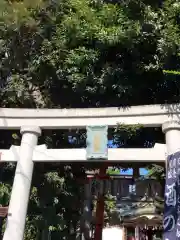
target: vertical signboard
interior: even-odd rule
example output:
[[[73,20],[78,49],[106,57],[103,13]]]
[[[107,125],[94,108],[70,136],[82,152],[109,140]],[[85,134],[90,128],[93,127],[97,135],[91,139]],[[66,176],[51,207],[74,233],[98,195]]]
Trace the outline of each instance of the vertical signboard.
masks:
[[[89,159],[100,160],[100,159],[104,160],[108,159],[108,150],[107,146],[108,142],[108,136],[107,138],[108,132],[108,127],[106,126],[89,126],[86,128],[87,132],[86,145],[87,145],[86,152],[86,158]]]
[[[177,163],[176,167],[177,175],[177,220],[176,235],[176,239],[179,240],[180,240],[180,152],[176,153],[177,157],[176,155],[177,161],[176,159]]]
[[[163,240],[180,240],[180,152],[178,152],[169,156],[168,155],[167,164],[166,174],[165,193],[165,197],[164,214],[163,225],[164,231],[163,236]]]

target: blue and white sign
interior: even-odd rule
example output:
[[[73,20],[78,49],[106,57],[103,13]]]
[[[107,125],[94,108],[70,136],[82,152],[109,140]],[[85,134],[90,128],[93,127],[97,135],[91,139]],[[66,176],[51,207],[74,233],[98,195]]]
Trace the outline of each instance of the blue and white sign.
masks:
[[[165,189],[165,199],[164,212],[163,227],[164,229],[163,240],[180,240],[180,152],[176,152],[178,153],[173,154],[168,157],[167,164],[166,180]]]

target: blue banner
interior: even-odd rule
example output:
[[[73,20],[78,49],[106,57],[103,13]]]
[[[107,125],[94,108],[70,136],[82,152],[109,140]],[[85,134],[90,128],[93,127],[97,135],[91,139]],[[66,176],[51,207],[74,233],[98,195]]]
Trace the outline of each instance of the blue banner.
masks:
[[[164,214],[163,224],[164,232],[163,236],[163,240],[180,240],[180,152],[178,152],[169,156],[168,155],[167,164],[166,174],[165,193]]]

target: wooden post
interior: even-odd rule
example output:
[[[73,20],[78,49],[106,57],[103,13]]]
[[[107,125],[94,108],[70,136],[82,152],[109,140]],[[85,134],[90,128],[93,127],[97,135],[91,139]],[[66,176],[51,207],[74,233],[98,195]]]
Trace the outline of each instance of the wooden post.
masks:
[[[101,185],[98,198],[97,200],[96,215],[96,225],[95,229],[94,240],[102,240],[102,234],[104,221],[104,217],[105,201],[104,190],[104,186],[103,179],[107,178],[106,177],[107,164],[103,164],[105,165],[100,168],[99,178],[101,179]]]
[[[86,178],[84,182],[84,200],[83,213],[81,226],[81,230],[83,234],[83,239],[88,240],[92,239],[91,238],[90,234],[91,228],[92,213],[91,206],[91,184],[90,179]]]
[[[8,207],[0,207],[0,239],[2,239],[2,229],[4,220],[7,215],[8,211]]]
[[[2,217],[0,217],[0,239],[2,239],[2,234],[3,222],[4,218]]]
[[[87,132],[86,145],[86,156],[87,160],[95,160],[99,161],[100,159],[103,160],[107,160],[108,158],[108,126],[87,126],[86,128]],[[101,190],[98,195],[97,205],[96,212],[96,224],[94,240],[101,240],[102,238],[102,233],[104,218],[104,193],[103,184],[101,181]],[[105,176],[106,174],[107,165],[103,163],[103,165],[100,169],[100,176]]]

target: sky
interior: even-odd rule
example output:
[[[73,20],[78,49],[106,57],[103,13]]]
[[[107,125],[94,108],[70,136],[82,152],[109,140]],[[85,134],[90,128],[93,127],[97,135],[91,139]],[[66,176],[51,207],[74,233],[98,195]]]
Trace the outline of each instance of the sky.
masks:
[[[128,169],[127,171],[122,171],[121,169],[120,174],[127,175],[132,175],[133,171],[132,169]],[[142,168],[140,168],[140,175],[142,176],[148,174],[148,171],[146,169]]]
[[[125,171],[120,170],[120,174],[127,175],[132,175],[133,173],[133,169],[127,169],[129,170]],[[142,176],[148,174],[148,171],[144,168],[140,168],[140,175]],[[113,142],[114,141],[110,140],[108,142],[108,147],[113,148],[117,148],[117,146],[113,144]]]

